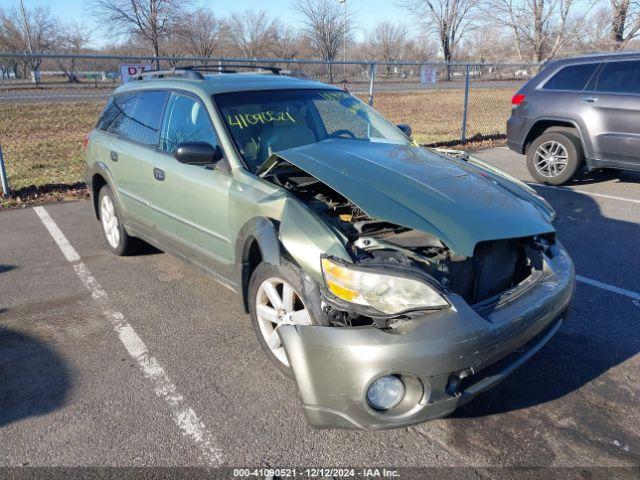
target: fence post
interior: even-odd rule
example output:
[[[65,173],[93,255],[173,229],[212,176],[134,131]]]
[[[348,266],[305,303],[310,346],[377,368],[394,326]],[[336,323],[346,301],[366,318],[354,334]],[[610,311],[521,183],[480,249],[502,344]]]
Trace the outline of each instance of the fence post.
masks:
[[[1,145],[0,146],[0,183],[3,191],[2,196],[5,197],[9,197],[10,193],[6,172]]]
[[[467,129],[468,100],[469,96],[470,72],[470,64],[467,63],[465,73],[465,81],[464,104],[462,121],[461,132],[461,143],[466,143]]]
[[[369,99],[368,104],[373,107],[374,97],[374,85],[377,67],[377,64],[371,62],[370,67],[370,74],[369,95]]]

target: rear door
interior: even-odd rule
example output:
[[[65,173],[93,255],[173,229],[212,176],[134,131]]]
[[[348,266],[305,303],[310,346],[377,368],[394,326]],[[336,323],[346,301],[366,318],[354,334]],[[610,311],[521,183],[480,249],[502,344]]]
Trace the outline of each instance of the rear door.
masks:
[[[640,60],[616,60],[605,63],[595,82],[593,92],[584,96],[583,101],[589,105],[586,120],[594,143],[595,157],[599,160],[621,164],[625,164],[633,168],[640,168]]]
[[[168,100],[163,119],[158,153],[153,158],[154,186],[151,190],[149,199],[154,208],[157,227],[163,243],[176,253],[225,278],[232,278],[233,254],[228,234],[228,200],[232,177],[227,171],[212,165],[207,167],[182,164],[174,158],[173,152],[181,142],[207,142],[214,146],[218,145],[218,138],[205,105],[197,96],[186,93],[172,92]]]
[[[585,127],[580,114],[585,104],[582,99],[585,95],[585,89],[595,76],[602,62],[587,61],[584,63],[572,64],[561,67],[554,73],[540,86],[530,92],[526,92],[526,103],[518,107],[519,111],[523,109],[532,120],[557,119],[564,119],[568,118],[578,123],[582,131]]]
[[[153,178],[153,158],[157,153],[162,113],[168,95],[168,91],[150,90],[126,93],[114,97],[114,116],[107,129],[113,136],[109,152],[109,167],[115,182],[121,204],[125,211],[126,220],[135,222],[136,226],[152,237],[154,228],[153,213],[150,207],[150,190],[154,187]]]

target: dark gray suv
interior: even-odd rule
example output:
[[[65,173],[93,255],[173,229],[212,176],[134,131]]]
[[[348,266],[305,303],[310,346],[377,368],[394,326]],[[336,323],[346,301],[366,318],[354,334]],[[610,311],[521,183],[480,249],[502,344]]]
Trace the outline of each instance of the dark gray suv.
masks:
[[[528,171],[537,182],[554,185],[566,183],[583,167],[589,170],[608,168],[640,171],[640,52],[630,53],[592,55],[559,60],[546,65],[541,72],[524,85],[512,99],[512,113],[507,123],[507,134],[508,146],[516,152],[527,155]]]

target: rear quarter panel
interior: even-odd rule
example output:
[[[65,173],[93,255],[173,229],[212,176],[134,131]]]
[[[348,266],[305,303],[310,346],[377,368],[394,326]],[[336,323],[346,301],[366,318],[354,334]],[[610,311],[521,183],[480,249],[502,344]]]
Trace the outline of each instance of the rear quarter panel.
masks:
[[[571,124],[577,129],[586,157],[592,157],[593,147],[587,126],[589,117],[585,115],[585,103],[580,100],[586,93],[578,92],[544,90],[537,88],[531,88],[526,94],[526,103],[521,105],[519,114],[527,119],[524,131],[523,143],[539,122],[566,122]]]

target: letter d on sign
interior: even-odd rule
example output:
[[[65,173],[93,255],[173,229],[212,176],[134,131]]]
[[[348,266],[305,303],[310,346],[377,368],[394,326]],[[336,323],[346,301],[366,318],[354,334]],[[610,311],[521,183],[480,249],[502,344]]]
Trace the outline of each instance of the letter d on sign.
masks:
[[[140,74],[146,71],[151,69],[151,65],[143,64],[120,64],[120,71],[121,83],[123,84],[136,79]]]

